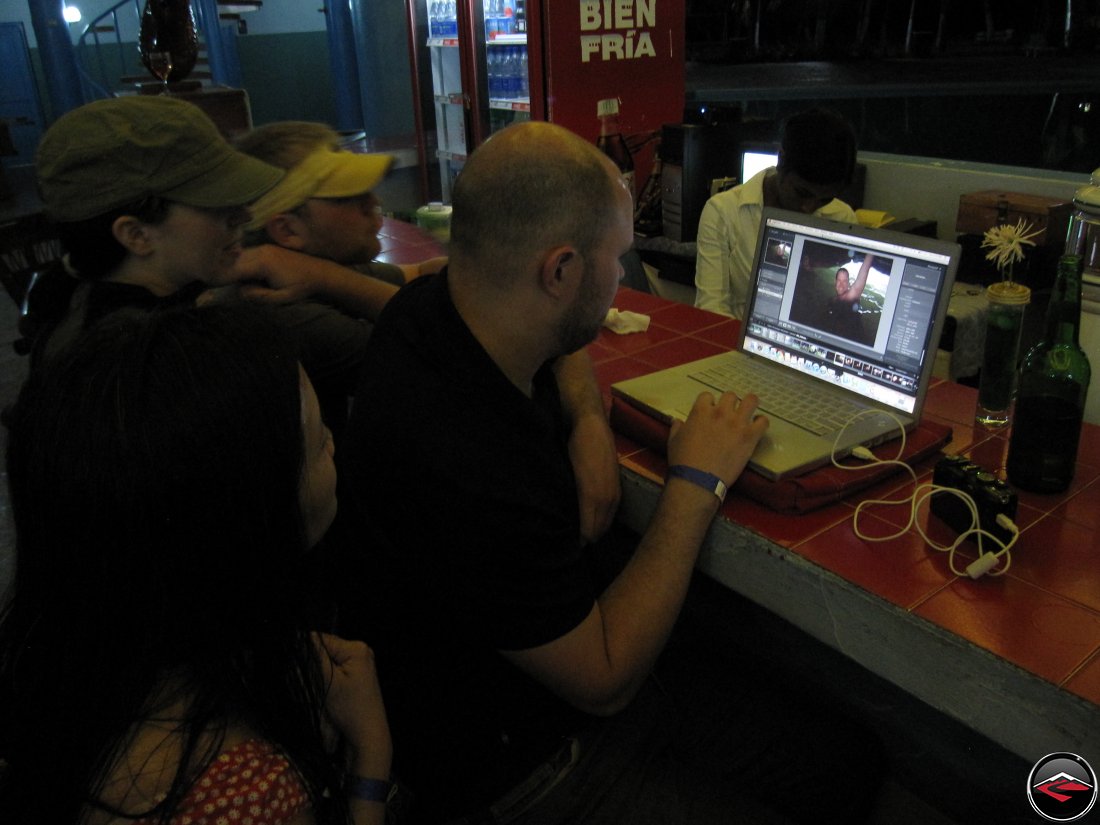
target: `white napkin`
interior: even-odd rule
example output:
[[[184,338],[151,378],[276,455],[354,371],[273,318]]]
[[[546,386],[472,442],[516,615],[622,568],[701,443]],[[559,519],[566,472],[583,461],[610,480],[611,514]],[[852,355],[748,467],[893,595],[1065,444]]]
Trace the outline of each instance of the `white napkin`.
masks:
[[[617,334],[623,334],[647,331],[650,321],[649,316],[629,311],[621,311],[612,307],[608,312],[603,325]]]

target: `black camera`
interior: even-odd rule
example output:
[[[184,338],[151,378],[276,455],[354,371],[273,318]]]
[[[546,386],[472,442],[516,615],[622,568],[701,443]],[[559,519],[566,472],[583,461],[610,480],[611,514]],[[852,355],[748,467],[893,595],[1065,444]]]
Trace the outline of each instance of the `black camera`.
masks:
[[[933,474],[933,484],[960,490],[968,494],[973,500],[977,509],[981,528],[1008,544],[1014,533],[996,523],[996,517],[1003,514],[1014,521],[1017,509],[1017,494],[1009,485],[978,465],[963,456],[946,456],[936,463]],[[932,494],[930,507],[932,512],[959,534],[971,528],[973,521],[971,513],[965,502],[957,496],[946,492],[937,492]]]

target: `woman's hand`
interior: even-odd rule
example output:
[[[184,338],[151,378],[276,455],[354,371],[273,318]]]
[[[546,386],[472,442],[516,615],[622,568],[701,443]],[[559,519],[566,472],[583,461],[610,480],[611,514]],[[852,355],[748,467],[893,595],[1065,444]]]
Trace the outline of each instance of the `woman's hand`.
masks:
[[[353,749],[351,771],[360,776],[385,780],[389,777],[392,757],[392,743],[371,649],[363,642],[351,641],[332,635],[318,633],[314,637],[319,651],[327,688],[325,709],[333,724]]]

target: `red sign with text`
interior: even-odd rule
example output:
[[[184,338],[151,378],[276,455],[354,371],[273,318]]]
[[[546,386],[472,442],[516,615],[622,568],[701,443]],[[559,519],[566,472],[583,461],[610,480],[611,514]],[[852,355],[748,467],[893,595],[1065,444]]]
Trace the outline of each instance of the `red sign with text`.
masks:
[[[667,123],[682,122],[685,93],[684,37],[685,15],[684,0],[543,0],[547,119],[595,142],[599,134],[598,101],[607,98],[620,99],[620,122],[624,136],[632,144]],[[652,163],[652,143],[635,157],[640,187]]]

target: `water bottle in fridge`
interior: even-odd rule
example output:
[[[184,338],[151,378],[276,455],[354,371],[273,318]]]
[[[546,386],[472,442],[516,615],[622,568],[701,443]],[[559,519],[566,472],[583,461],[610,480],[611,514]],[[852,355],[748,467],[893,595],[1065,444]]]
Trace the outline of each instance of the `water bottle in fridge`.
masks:
[[[495,48],[488,48],[486,58],[486,71],[487,75],[489,98],[494,99],[500,97],[500,87],[501,83],[499,50]]]
[[[509,99],[516,99],[520,97],[521,85],[520,72],[521,68],[519,55],[520,47],[514,46],[509,48],[509,74],[508,95]]]
[[[528,59],[527,48],[524,46],[517,47],[519,53],[518,68],[519,89],[518,93],[518,97],[526,99],[530,98],[528,67]]]
[[[446,37],[457,37],[458,31],[457,22],[456,5],[454,0],[448,0],[445,4],[446,9],[445,16]]]

